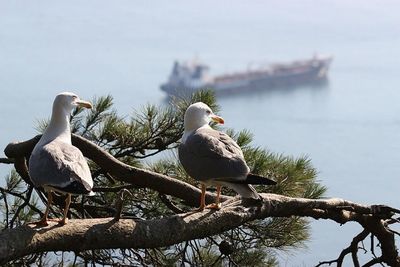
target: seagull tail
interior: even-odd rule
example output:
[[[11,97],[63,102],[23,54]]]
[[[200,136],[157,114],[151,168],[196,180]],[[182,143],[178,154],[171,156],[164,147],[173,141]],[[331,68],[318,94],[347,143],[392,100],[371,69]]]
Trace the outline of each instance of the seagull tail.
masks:
[[[244,182],[248,184],[255,184],[272,185],[276,185],[277,183],[277,182],[269,178],[261,176],[255,174],[249,173],[247,176],[245,181]]]
[[[245,184],[229,183],[227,185],[239,194],[244,198],[259,199],[260,199],[260,197],[256,190],[251,185]]]

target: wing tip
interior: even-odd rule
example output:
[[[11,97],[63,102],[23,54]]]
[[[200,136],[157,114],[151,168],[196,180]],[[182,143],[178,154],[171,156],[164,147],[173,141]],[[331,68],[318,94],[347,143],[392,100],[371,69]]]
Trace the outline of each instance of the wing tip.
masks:
[[[277,183],[278,182],[272,179],[267,177],[265,177],[251,173],[249,173],[245,181],[250,184],[255,184],[272,185],[276,185]]]
[[[92,191],[92,190],[85,187],[85,185],[76,181],[75,181],[63,186],[59,186],[51,185],[49,186],[53,188],[57,191],[64,193],[69,193],[75,195],[85,195],[92,196],[96,194]]]

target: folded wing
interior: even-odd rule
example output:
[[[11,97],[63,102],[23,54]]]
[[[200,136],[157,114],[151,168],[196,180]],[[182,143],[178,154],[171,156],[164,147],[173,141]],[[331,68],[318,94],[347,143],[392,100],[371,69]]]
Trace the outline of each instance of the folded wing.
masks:
[[[67,193],[78,194],[87,194],[91,192],[93,186],[93,182],[88,164],[81,151],[72,145],[61,142],[53,141],[44,146],[31,156],[29,166],[31,179],[35,186],[43,187],[44,186],[49,186]]]
[[[245,161],[241,150],[234,140],[224,133],[208,128],[200,128],[186,138],[186,142],[179,146],[179,159],[186,171],[195,179],[203,181],[213,179],[220,179],[226,181],[244,180],[249,171],[249,169]]]

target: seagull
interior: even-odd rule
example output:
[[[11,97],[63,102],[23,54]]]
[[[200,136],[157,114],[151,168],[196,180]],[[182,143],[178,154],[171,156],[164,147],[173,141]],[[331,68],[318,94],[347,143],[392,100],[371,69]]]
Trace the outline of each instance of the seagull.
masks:
[[[250,170],[245,161],[243,153],[241,149],[235,141],[225,133],[212,129],[208,124],[213,121],[224,125],[224,119],[215,115],[209,106],[202,102],[198,102],[189,106],[186,111],[184,117],[184,132],[181,143],[178,149],[179,159],[186,172],[193,178],[201,182],[201,195],[199,211],[203,211],[205,207],[205,193],[207,185],[212,185],[217,187],[216,202],[206,207],[218,210],[221,206],[220,201],[221,187],[226,186],[234,190],[244,198],[259,199],[261,198],[256,191],[250,184],[256,184],[275,185],[276,181],[250,173]]]
[[[71,194],[95,195],[92,191],[93,182],[90,170],[87,162],[82,153],[77,147],[73,146],[71,141],[70,118],[71,111],[76,107],[92,108],[91,103],[80,99],[76,94],[68,92],[64,92],[56,95],[53,105],[51,120],[39,141],[35,146],[29,160],[29,170],[30,178],[36,188],[43,188],[48,196],[48,203],[44,214],[40,221],[34,223],[40,226],[47,226],[48,216],[49,211],[52,201],[52,191],[67,195],[63,212],[63,219],[59,220],[59,224],[64,225],[68,222],[67,214],[71,200]]]

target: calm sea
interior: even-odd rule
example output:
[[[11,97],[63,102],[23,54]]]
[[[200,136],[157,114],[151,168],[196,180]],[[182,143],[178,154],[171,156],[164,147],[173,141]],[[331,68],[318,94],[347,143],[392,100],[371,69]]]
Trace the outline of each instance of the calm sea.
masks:
[[[251,64],[281,61],[310,57],[316,52],[335,55],[328,86],[319,88],[304,86],[296,89],[267,91],[218,99],[227,127],[250,130],[254,135],[256,144],[276,152],[295,156],[308,155],[319,172],[319,180],[329,188],[328,196],[344,198],[363,203],[381,203],[400,207],[398,194],[400,171],[400,107],[398,103],[400,98],[400,21],[398,1],[312,1],[308,0],[276,1],[218,1],[208,0],[195,3],[187,1],[68,1],[0,1],[0,149],[13,140],[25,140],[35,135],[35,124],[38,119],[48,118],[54,94],[70,89],[86,99],[111,93],[115,99],[115,106],[121,114],[129,114],[147,103],[163,104],[165,95],[157,88],[166,79],[174,60],[186,60],[196,57],[210,65],[213,75],[245,69]],[[341,226],[325,221],[312,222],[312,237],[307,249],[280,255],[282,266],[310,266],[322,260],[334,259],[360,229],[356,224]],[[8,166],[0,165],[0,174],[3,178],[10,171]]]

